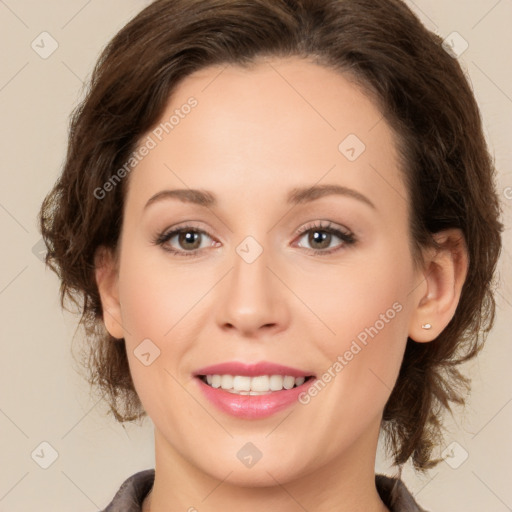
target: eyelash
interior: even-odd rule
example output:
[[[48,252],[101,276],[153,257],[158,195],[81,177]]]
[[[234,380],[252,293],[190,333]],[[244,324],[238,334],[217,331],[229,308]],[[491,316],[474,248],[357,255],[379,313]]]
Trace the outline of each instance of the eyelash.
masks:
[[[158,234],[152,241],[153,244],[162,246],[164,250],[178,256],[191,257],[197,257],[202,249],[197,249],[189,251],[178,250],[163,246],[178,234],[185,232],[192,232],[203,235],[209,236],[207,232],[192,225],[188,224],[177,228],[171,231]],[[326,225],[316,224],[308,225],[296,231],[296,235],[302,235],[311,231],[316,231],[328,233],[341,239],[344,244],[340,247],[354,245],[357,241],[355,236],[351,231],[344,232],[332,226],[331,221]],[[315,255],[327,256],[342,249],[338,246],[337,248],[326,250],[307,249]]]

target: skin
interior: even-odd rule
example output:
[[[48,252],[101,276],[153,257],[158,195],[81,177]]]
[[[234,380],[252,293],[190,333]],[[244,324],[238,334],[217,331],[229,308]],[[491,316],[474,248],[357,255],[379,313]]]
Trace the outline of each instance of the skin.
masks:
[[[161,121],[194,96],[199,104],[131,171],[118,254],[98,250],[95,270],[107,329],[114,338],[124,338],[135,387],[155,429],[156,478],[152,491],[144,503],[144,511],[183,510],[217,511],[238,509],[248,511],[387,511],[376,490],[374,465],[382,412],[396,380],[408,336],[420,343],[434,340],[454,315],[467,270],[467,253],[462,243],[457,251],[425,251],[425,267],[415,268],[409,246],[407,191],[399,173],[395,135],[374,103],[345,75],[299,58],[261,60],[249,70],[231,66],[209,67],[186,78],[175,91]],[[265,360],[296,367],[320,377],[350,346],[359,333],[371,326],[397,302],[403,307],[306,406],[298,403],[270,417],[256,420],[237,419],[218,410],[200,394],[193,372],[203,366],[232,360],[251,362]],[[335,183],[356,190],[374,203],[375,209],[352,197],[334,194],[292,207],[284,200],[290,188]],[[152,243],[154,236],[190,221],[206,232],[196,246],[176,236],[165,244],[183,252],[196,250],[197,257],[177,256]],[[215,195],[219,204],[209,208],[168,198],[143,209],[150,197],[163,190],[181,188],[204,189]],[[355,235],[358,241],[350,246],[334,235],[322,245],[311,231],[298,235],[295,230],[321,222]],[[356,134],[367,149],[352,163],[337,148],[348,134]],[[145,367],[133,352],[146,337],[160,349],[160,356]],[[264,250],[250,265],[235,250],[250,234]],[[249,469],[235,455],[249,441],[261,451],[263,457]],[[438,241],[461,236],[459,231],[451,230],[438,234]],[[339,249],[326,256],[312,251]],[[420,327],[426,322],[434,326],[429,331]]]

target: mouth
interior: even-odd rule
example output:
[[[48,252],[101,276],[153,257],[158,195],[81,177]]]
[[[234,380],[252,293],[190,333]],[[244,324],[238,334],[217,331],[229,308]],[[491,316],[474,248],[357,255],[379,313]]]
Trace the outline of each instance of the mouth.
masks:
[[[296,377],[292,375],[279,375],[281,374],[251,376],[243,375],[219,374],[207,374],[205,375],[197,375],[198,378],[207,385],[216,389],[221,389],[230,393],[241,395],[250,395],[254,396],[261,395],[265,395],[285,390],[293,389],[301,386],[315,377],[313,375]]]
[[[219,411],[238,418],[248,420],[254,420],[266,418],[298,403],[299,397],[315,380],[315,375],[310,371],[306,371],[265,361],[249,364],[233,361],[205,367],[197,370],[193,375],[203,396]]]

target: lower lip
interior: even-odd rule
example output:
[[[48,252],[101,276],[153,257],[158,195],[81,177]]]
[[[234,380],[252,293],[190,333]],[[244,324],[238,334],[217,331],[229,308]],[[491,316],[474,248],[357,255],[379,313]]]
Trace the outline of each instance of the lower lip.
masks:
[[[222,411],[236,417],[246,419],[258,419],[268,417],[276,413],[289,407],[294,403],[298,402],[298,397],[301,393],[305,392],[315,379],[311,378],[300,386],[287,390],[276,391],[263,395],[241,395],[229,392],[220,388],[213,388],[201,380],[201,378],[196,378],[202,392],[209,401]]]

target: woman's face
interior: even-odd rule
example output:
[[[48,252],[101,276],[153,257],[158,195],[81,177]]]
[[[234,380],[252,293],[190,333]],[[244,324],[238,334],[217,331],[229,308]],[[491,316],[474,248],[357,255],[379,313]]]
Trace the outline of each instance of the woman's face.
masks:
[[[409,250],[407,191],[401,179],[394,135],[377,107],[350,80],[336,72],[296,58],[264,61],[249,69],[228,66],[210,67],[186,78],[175,92],[158,125],[142,138],[137,154],[141,160],[130,174],[122,228],[116,295],[120,307],[106,312],[113,318],[111,334],[125,338],[130,368],[138,395],[155,426],[157,464],[176,459],[212,477],[250,485],[273,485],[323,469],[332,470],[366,459],[372,472],[382,412],[397,377],[418,296],[424,291]],[[238,394],[214,387],[234,385],[263,391],[256,395]],[[212,387],[197,375],[236,375],[242,378],[211,377]],[[278,389],[298,383],[300,388],[270,392],[268,386]],[[231,362],[226,368],[204,368]],[[258,366],[261,362],[288,367]]]

